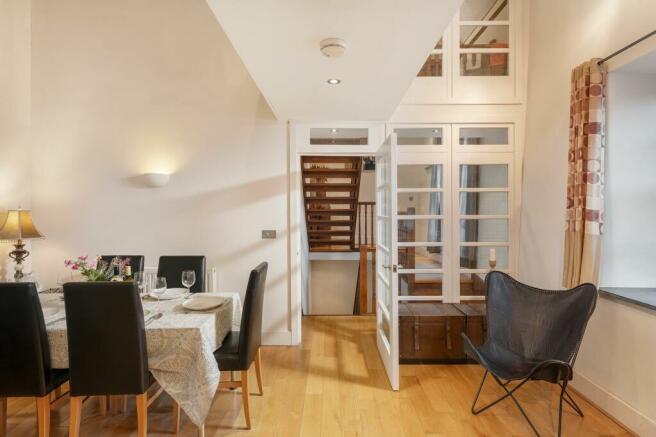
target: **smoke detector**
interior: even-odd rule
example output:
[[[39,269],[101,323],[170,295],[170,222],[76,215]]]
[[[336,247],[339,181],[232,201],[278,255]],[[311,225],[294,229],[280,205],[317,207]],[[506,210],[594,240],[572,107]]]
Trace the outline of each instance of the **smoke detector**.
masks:
[[[345,52],[346,48],[345,41],[339,38],[325,38],[320,43],[320,49],[323,54],[327,57],[339,57]]]

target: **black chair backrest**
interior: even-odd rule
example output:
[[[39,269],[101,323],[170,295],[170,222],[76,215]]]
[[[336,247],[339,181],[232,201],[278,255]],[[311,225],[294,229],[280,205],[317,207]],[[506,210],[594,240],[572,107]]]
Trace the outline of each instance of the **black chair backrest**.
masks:
[[[41,397],[46,395],[51,378],[50,352],[42,309],[34,283],[0,283],[0,397]]]
[[[177,288],[184,287],[182,283],[182,272],[186,270],[191,270],[195,271],[196,280],[194,284],[190,289],[191,293],[206,292],[205,283],[206,261],[205,256],[161,256],[159,260],[157,276],[161,276],[166,278],[168,288]]]
[[[242,314],[239,337],[239,348],[238,352],[241,366],[247,369],[250,364],[253,360],[257,351],[261,344],[263,304],[265,285],[268,267],[268,263],[264,262],[256,267],[250,274],[245,297]]]
[[[102,255],[101,258],[102,261],[109,264],[114,258],[125,259],[129,259],[132,273],[133,274],[137,272],[144,271],[145,257],[142,255]]]
[[[70,380],[71,396],[89,395],[140,394],[147,390],[149,378],[144,314],[137,288],[133,282],[76,282],[64,284],[64,290],[67,326]]]
[[[597,288],[592,284],[583,284],[569,290],[546,290],[535,288],[519,282],[508,275],[494,270],[488,274],[486,280],[488,339],[501,347],[529,360],[541,361],[555,359],[563,361],[573,365],[589,319],[595,308],[597,297]]]

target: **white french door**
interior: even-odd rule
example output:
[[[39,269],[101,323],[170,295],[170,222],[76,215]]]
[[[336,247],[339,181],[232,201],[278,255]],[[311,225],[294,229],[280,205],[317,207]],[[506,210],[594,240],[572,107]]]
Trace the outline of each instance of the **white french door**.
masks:
[[[376,210],[377,228],[376,249],[376,334],[377,346],[393,391],[399,389],[398,313],[397,232],[396,216],[397,212],[396,184],[397,178],[397,141],[396,134],[391,134],[376,152]]]

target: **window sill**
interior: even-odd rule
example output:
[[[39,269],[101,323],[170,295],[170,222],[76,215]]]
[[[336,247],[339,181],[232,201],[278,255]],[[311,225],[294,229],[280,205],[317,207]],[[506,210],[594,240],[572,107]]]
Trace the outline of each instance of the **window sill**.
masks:
[[[656,288],[642,288],[620,287],[602,287],[598,290],[601,296],[612,299],[631,303],[656,312]]]

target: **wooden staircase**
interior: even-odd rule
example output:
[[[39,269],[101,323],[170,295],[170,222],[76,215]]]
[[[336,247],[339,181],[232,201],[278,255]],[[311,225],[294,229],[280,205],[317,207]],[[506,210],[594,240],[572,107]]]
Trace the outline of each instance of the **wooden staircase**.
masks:
[[[301,157],[306,224],[309,247],[310,252],[349,252],[355,250],[355,236],[362,158],[358,157],[344,157],[325,156],[321,157]]]

